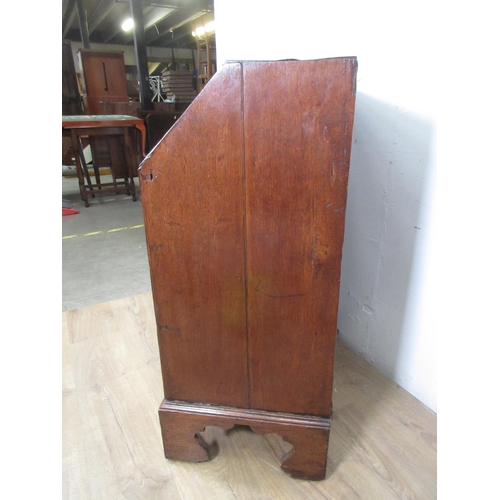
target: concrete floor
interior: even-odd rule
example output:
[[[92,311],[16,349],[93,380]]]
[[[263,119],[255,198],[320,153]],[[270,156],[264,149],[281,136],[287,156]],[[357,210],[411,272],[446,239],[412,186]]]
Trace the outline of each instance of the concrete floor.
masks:
[[[80,196],[77,177],[62,177],[62,198],[70,201],[72,208],[78,209],[81,213],[62,217],[62,310],[67,311],[107,301],[143,293],[151,290],[142,209],[138,179],[135,179],[137,194],[137,201],[133,202],[131,196],[111,194],[97,196],[89,199],[90,206],[86,208]],[[110,176],[104,176],[101,182],[110,182]]]

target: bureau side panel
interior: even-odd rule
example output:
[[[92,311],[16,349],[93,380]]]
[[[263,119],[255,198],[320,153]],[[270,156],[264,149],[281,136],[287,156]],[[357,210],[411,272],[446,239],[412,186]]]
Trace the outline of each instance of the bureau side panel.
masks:
[[[248,298],[248,316],[251,408],[326,416],[330,414],[341,260],[354,105],[356,58],[341,58],[312,61],[291,61],[244,64],[244,105]]]
[[[150,265],[153,296],[157,323],[165,398],[244,407],[248,406],[247,348],[246,327],[242,166],[242,141],[241,68],[240,64],[230,64],[219,71],[143,163],[140,169],[141,192]]]

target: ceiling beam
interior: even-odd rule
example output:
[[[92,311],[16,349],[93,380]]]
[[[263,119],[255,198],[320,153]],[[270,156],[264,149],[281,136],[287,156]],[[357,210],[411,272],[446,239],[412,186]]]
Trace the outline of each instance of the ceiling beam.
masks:
[[[85,8],[83,4],[83,0],[76,0],[76,4],[78,15],[80,30],[81,40],[84,48],[89,49],[90,47],[90,41],[88,28],[87,13]]]
[[[95,9],[91,13],[88,21],[90,34],[92,34],[98,27],[108,15],[111,11],[116,1],[117,0],[101,0]]]
[[[205,15],[209,18],[213,18],[213,0],[143,0],[139,2],[143,12],[144,28],[147,45],[162,47],[177,47],[189,45],[193,45],[194,40],[186,36],[199,24],[192,24]],[[122,31],[118,21],[130,11],[130,0],[97,0],[92,11],[84,14],[89,39],[96,43],[113,43],[127,45],[133,44],[133,32],[127,33]],[[89,0],[63,0],[63,39],[66,35],[74,38],[75,16]]]
[[[103,34],[104,42],[108,43],[114,39],[112,38],[118,37],[118,43],[126,45],[126,41],[125,43],[122,38],[126,38],[129,43],[132,40],[134,35],[134,30],[131,31],[130,34],[124,32],[121,27],[117,18],[114,23],[112,23],[110,28],[107,29]],[[132,17],[132,12],[129,10],[125,17]],[[126,3],[130,6],[130,0]]]
[[[63,6],[62,4],[63,9],[62,26],[62,38],[65,38],[73,22],[76,15],[76,11],[75,7],[76,3],[76,0],[63,0]]]
[[[154,25],[157,24],[167,18],[173,11],[173,9],[166,8],[158,9],[153,10],[148,13],[144,17],[144,29],[148,29]]]
[[[213,12],[214,8],[214,0],[142,0],[143,7],[147,6],[156,7],[170,8],[178,10],[186,9],[189,10],[204,10]],[[115,0],[119,3],[128,3],[130,0]]]
[[[146,35],[146,41],[148,44],[152,43],[162,45],[162,41],[167,39],[170,43],[166,46],[169,46],[177,40],[176,35],[178,31],[184,28],[188,30],[191,34],[191,23],[203,16],[206,13],[202,11],[183,11],[179,10],[174,12],[161,23],[156,25],[155,29],[149,29]]]
[[[187,23],[172,31],[168,30],[162,34],[154,40],[155,45],[163,45],[169,47],[181,47],[181,43],[182,39],[188,36],[192,39],[193,43],[195,42],[194,37],[192,37],[192,32],[195,26],[195,21],[203,16],[203,12],[201,14]],[[183,43],[182,46],[188,45],[190,43]]]
[[[157,8],[145,13],[143,17],[144,21],[144,30],[146,31],[166,19],[173,11],[172,9],[162,8]],[[133,38],[133,29],[129,32],[123,34],[123,39],[124,43],[129,43]]]

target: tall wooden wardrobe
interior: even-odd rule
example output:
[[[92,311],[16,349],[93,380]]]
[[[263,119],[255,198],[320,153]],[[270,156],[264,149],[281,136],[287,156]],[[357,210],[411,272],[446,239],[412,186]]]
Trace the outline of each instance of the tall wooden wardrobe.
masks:
[[[108,51],[85,49],[80,49],[77,54],[80,60],[83,76],[82,87],[83,85],[83,97],[86,115],[103,115],[101,102],[129,102],[126,79],[126,75],[123,52],[119,51]]]
[[[166,458],[200,462],[208,459],[206,445],[198,434],[208,425],[230,428],[236,424],[247,425],[259,433],[277,433],[295,447],[282,461],[282,468],[295,477],[319,480],[325,476],[330,425],[333,372],[342,249],[355,98],[357,60],[353,57],[303,61],[229,62],[222,67],[140,167],[139,174],[165,396],[159,411]]]

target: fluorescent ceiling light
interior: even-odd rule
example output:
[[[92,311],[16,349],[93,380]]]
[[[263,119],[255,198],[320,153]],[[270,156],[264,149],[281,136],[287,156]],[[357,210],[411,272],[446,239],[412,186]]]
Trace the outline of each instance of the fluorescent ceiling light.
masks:
[[[126,31],[130,31],[134,26],[134,22],[132,18],[128,18],[123,22],[121,26],[122,30]]]
[[[192,36],[197,37],[195,36],[201,37],[206,33],[210,33],[215,31],[215,21],[211,21],[204,25],[206,26],[201,26],[196,29],[196,30],[192,32]]]

